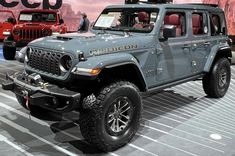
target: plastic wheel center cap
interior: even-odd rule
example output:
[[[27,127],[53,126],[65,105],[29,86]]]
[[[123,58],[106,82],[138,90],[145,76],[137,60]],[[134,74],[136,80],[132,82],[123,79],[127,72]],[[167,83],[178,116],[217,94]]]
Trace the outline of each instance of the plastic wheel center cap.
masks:
[[[114,118],[117,119],[119,118],[120,114],[120,112],[118,111],[114,114]]]

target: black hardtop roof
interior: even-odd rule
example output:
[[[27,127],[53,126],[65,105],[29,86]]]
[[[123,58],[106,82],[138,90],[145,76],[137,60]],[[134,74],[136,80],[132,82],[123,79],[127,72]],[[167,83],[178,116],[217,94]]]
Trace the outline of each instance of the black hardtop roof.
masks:
[[[113,5],[106,7],[109,8],[150,8],[167,9],[178,9],[189,10],[187,9],[194,10],[205,10],[210,11],[223,12],[223,10],[218,7],[216,6],[218,5],[208,4],[177,4],[149,4],[146,3],[142,4],[133,4],[117,5]]]

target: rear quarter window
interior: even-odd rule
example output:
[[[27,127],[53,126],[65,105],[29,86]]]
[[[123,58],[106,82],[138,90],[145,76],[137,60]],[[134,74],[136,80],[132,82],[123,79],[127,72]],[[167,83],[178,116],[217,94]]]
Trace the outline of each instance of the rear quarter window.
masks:
[[[206,13],[205,13],[196,12],[192,13],[192,29],[193,35],[204,35],[208,34],[209,31],[208,26],[208,19]]]

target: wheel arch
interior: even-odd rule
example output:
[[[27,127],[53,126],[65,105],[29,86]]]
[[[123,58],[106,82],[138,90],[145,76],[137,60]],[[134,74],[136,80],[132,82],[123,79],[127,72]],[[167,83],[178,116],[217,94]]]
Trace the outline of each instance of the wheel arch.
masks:
[[[98,75],[92,76],[96,79],[103,82],[103,84],[111,83],[109,82],[118,80],[129,81],[134,84],[138,87],[140,91],[146,91],[147,89],[147,84],[145,78],[138,60],[132,55],[128,53],[113,53],[115,54],[111,54],[96,56],[90,57],[85,61],[80,61],[76,66],[76,68],[82,68],[97,69],[97,68],[101,69],[101,71]]]
[[[107,78],[110,76],[114,79],[125,80],[130,82],[134,84],[138,87],[140,91],[146,91],[146,83],[142,73],[137,65],[133,62],[121,62],[123,63],[109,65],[105,66],[101,73],[100,72],[99,77],[103,77]]]
[[[213,48],[211,53],[208,57],[208,59],[206,63],[204,68],[204,72],[210,72],[212,66],[217,59],[220,58],[224,57],[228,59],[231,64],[232,60],[232,52],[230,47],[226,46],[227,47],[219,47]]]

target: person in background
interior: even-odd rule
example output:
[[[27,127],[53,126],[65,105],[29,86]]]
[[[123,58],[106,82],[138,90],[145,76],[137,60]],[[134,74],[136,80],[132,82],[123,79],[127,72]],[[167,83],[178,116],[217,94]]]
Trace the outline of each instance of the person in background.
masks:
[[[89,30],[89,26],[90,22],[87,17],[86,13],[81,13],[82,18],[81,18],[78,30],[80,32],[87,32]]]

